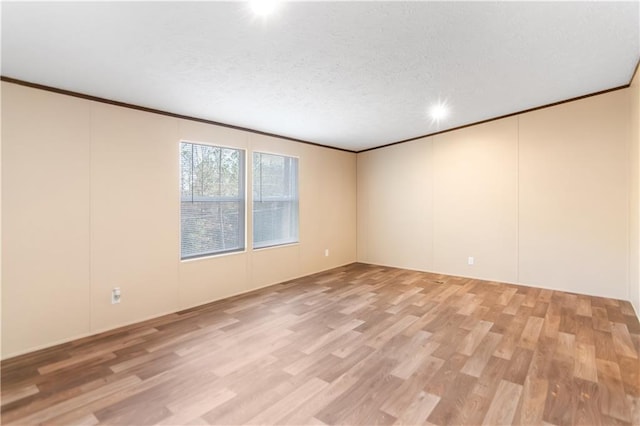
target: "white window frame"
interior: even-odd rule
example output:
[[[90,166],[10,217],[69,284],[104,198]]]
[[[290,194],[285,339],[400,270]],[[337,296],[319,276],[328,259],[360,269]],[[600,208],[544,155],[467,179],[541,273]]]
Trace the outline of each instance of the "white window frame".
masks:
[[[291,245],[299,244],[300,240],[300,198],[299,187],[300,175],[299,171],[300,167],[300,157],[275,152],[261,151],[251,151],[251,167],[252,172],[251,187],[252,203],[251,207],[252,221],[252,230],[251,234],[253,250],[260,250]],[[255,188],[254,189],[255,171],[253,168],[254,162],[254,157],[256,154],[263,155],[277,156],[295,160],[296,167],[295,182],[295,196],[293,199],[287,198],[268,200],[271,201],[291,201],[295,205],[297,221],[296,226],[295,238],[287,240],[274,240],[256,245],[255,238],[256,221],[255,220],[255,206],[256,200],[254,196]]]
[[[179,177],[180,185],[179,189],[180,211],[180,245],[179,249],[181,261],[187,261],[200,259],[210,257],[246,252],[247,240],[247,150],[239,147],[198,141],[184,140],[180,140],[178,145],[179,157]],[[182,144],[196,145],[238,151],[240,161],[238,173],[239,181],[238,197],[216,197],[220,199],[210,200],[213,202],[236,201],[239,205],[240,225],[242,226],[241,233],[239,240],[240,246],[226,250],[212,250],[191,255],[183,255],[182,248],[183,227],[182,224],[182,203],[187,201],[183,200],[182,191]]]

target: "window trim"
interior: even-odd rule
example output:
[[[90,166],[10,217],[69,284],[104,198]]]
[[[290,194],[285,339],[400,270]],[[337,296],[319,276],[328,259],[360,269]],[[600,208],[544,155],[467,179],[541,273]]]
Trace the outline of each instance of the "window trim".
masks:
[[[298,245],[301,243],[300,228],[300,156],[285,154],[278,152],[258,150],[251,150],[251,189],[250,193],[251,199],[251,247],[252,251],[258,251],[268,249]],[[286,241],[278,243],[255,247],[254,234],[255,225],[254,218],[254,203],[255,201],[253,197],[254,187],[253,154],[263,154],[295,159],[297,163],[296,170],[296,196],[298,214],[297,215],[297,237],[295,241]],[[282,201],[290,201],[288,200],[279,200]]]
[[[248,252],[248,220],[247,216],[248,190],[248,170],[247,166],[248,154],[248,149],[236,146],[224,144],[219,144],[206,141],[198,141],[187,139],[180,139],[177,144],[178,148],[178,163],[179,183],[182,179],[181,172],[181,147],[183,143],[206,146],[214,148],[218,148],[235,150],[241,153],[240,157],[242,161],[238,175],[243,179],[239,194],[243,198],[233,198],[227,197],[229,201],[238,200],[242,210],[243,218],[242,222],[243,226],[243,230],[242,247],[235,249],[219,251],[182,257],[182,216],[181,209],[183,200],[181,186],[177,186],[178,193],[177,198],[179,203],[178,226],[179,232],[178,257],[181,262],[189,262],[204,259],[243,253]]]
[[[271,245],[263,246],[255,248],[252,248],[252,251],[259,251],[276,248],[282,248],[299,245],[301,244],[299,240],[295,242],[290,242]]]

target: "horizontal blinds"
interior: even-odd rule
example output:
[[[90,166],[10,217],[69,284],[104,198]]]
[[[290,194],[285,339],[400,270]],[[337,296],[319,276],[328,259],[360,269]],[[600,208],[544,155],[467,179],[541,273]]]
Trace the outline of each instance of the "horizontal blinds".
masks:
[[[260,153],[253,153],[253,247],[258,248],[297,242],[298,238],[298,217],[299,213],[298,198],[298,159],[280,155]]]
[[[182,259],[240,250],[244,250],[244,207],[245,203],[244,192],[244,151],[236,149],[182,142],[181,147],[181,255]]]

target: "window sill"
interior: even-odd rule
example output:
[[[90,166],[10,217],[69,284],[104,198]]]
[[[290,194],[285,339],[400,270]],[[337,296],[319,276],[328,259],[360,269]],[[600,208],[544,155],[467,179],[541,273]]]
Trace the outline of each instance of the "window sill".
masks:
[[[261,251],[265,250],[278,248],[282,248],[300,245],[299,241],[295,242],[278,244],[271,245],[257,248],[253,248],[252,251]]]
[[[211,254],[195,257],[184,259],[180,259],[180,263],[187,263],[204,260],[223,257],[244,254],[248,253],[246,247],[245,249],[236,251],[227,252],[216,254]]]

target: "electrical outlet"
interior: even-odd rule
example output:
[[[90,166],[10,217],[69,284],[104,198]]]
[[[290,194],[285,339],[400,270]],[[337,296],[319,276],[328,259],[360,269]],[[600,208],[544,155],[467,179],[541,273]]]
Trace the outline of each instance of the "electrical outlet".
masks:
[[[112,304],[116,304],[120,303],[121,299],[121,292],[119,287],[117,287],[112,289],[111,298],[111,302]]]
[[[328,257],[329,255],[329,249],[327,248],[324,253],[325,257]]]
[[[474,265],[474,257],[468,257],[468,265]]]

